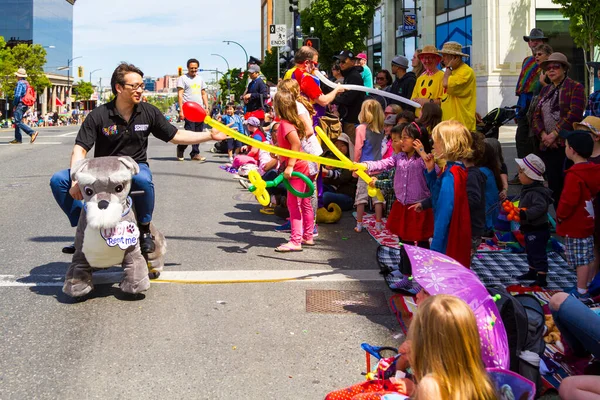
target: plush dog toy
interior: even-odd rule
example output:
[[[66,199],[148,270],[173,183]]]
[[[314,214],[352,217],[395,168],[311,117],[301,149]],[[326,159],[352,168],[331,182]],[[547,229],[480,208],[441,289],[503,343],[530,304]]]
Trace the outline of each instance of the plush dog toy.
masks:
[[[162,268],[166,247],[164,236],[151,226],[151,231],[155,239],[156,249],[154,253],[148,255],[148,263],[141,252],[139,242],[140,233],[129,195],[132,176],[139,172],[139,165],[130,157],[103,157],[81,160],[71,170],[71,179],[78,182],[85,204],[78,223],[75,240],[75,253],[66,275],[63,292],[72,297],[86,296],[93,288],[92,273],[93,269],[104,269],[119,264],[124,268],[124,277],[119,286],[124,293],[136,294],[147,290],[150,286],[148,264],[156,275]]]

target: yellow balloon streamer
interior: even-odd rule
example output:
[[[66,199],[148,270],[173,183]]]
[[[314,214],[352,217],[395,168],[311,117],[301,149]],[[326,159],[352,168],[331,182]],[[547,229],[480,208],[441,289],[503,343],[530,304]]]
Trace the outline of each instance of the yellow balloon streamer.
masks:
[[[320,127],[316,127],[317,134],[327,146],[340,160],[333,159],[295,151],[286,149],[253,139],[215,120],[206,115],[204,122],[214,128],[241,142],[266,151],[286,157],[310,161],[338,168],[346,169],[355,171],[357,175],[367,183],[371,182],[372,178],[366,174],[364,166],[353,162],[346,157],[331,141],[322,130]],[[368,189],[369,196],[376,197],[381,201],[385,200],[380,190],[369,186]]]

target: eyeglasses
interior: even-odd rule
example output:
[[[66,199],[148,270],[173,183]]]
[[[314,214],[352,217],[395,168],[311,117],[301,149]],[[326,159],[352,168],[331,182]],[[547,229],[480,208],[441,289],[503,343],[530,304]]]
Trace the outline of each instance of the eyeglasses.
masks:
[[[378,81],[387,79],[385,77],[377,76],[376,79]]]
[[[138,84],[130,84],[126,83],[122,85],[125,86],[129,86],[131,87],[133,91],[137,91],[140,89],[145,90],[145,85],[144,83]]]
[[[558,70],[562,68],[562,65],[560,64],[550,64],[546,66],[546,70]]]
[[[396,114],[392,111],[384,111],[384,115],[393,115]]]

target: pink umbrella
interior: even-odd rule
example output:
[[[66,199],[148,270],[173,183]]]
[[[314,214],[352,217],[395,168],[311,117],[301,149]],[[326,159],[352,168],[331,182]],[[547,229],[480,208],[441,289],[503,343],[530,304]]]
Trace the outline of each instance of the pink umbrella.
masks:
[[[446,255],[430,250],[408,245],[403,245],[411,262],[413,279],[431,295],[444,294],[453,295],[465,301],[473,311],[476,318],[481,340],[483,362],[486,367],[509,369],[509,355],[506,331],[494,301],[475,273]]]

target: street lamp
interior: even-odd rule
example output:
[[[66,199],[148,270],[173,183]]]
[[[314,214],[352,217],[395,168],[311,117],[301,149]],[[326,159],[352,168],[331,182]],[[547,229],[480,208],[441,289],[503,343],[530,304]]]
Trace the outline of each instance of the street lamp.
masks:
[[[73,61],[77,59],[83,58],[83,56],[79,56],[68,60],[67,68],[68,74],[67,87],[68,85],[67,93],[67,97],[69,105],[70,103],[71,83],[70,78],[70,70],[72,61]]]
[[[223,42],[228,44],[233,43],[241,47],[245,54],[246,59],[246,63],[245,68],[247,68],[248,61],[249,61],[247,52],[246,51],[244,47],[239,43],[234,41],[228,40],[224,40]]]
[[[230,79],[230,67],[228,62],[226,58],[219,54],[213,53],[210,55],[215,56],[222,58],[225,62],[227,66],[227,77],[228,93],[229,98],[231,94]]]
[[[97,69],[92,71],[89,73],[89,81],[91,84],[92,80],[92,74],[95,72],[103,70],[101,69]]]

